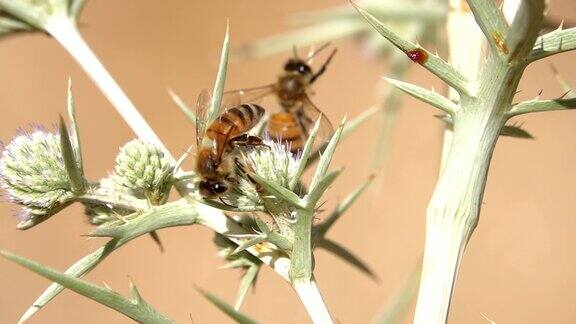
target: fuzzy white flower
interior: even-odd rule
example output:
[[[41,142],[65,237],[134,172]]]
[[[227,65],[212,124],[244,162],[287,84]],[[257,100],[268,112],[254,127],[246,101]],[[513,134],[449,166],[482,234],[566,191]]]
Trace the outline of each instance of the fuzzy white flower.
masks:
[[[281,143],[277,143],[267,138],[263,140],[266,146],[257,147],[243,152],[243,161],[246,165],[246,169],[264,179],[277,184],[288,189],[291,179],[296,175],[299,165],[300,157],[292,153],[288,147]],[[235,200],[238,206],[251,206],[264,204],[261,191],[248,174],[239,173],[239,183],[236,189],[238,196]]]
[[[69,180],[63,160],[59,135],[40,131],[17,136],[10,144],[5,147],[0,160],[0,175],[2,179],[2,188],[6,190],[10,199],[15,202],[26,207],[20,217],[22,221],[18,228],[26,228],[37,223],[34,219],[52,215],[56,210],[73,199],[74,195],[71,189]]]

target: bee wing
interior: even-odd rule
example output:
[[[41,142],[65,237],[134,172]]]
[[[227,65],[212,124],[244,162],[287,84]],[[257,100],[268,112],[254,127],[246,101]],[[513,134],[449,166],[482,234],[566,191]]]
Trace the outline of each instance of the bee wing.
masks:
[[[263,98],[273,93],[274,93],[274,84],[268,84],[270,85],[261,86],[252,88],[240,89],[224,92],[222,100],[222,107],[227,108],[235,107],[241,104],[248,103],[257,103]]]
[[[200,94],[197,99],[196,112],[196,133],[197,147],[200,147],[203,138],[205,133],[208,120],[209,116],[208,115],[209,108],[211,104],[211,93],[208,89],[204,89]]]
[[[334,131],[334,129],[331,123],[325,114],[322,113],[314,104],[306,94],[302,101],[302,108],[297,114],[298,120],[306,138],[307,138],[310,133],[314,127],[317,120],[321,117],[319,129],[315,140],[314,147],[316,149],[318,148],[330,139]]]

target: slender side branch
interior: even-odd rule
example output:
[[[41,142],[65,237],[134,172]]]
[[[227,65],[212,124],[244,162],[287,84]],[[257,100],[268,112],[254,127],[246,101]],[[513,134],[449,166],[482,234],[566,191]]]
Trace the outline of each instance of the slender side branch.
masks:
[[[508,114],[511,117],[519,115],[528,113],[549,111],[566,110],[572,109],[576,108],[576,98],[571,98],[569,99],[541,100],[535,100],[522,102],[515,105],[511,109]]]
[[[314,235],[320,237],[324,236],[328,231],[352,205],[360,196],[369,185],[371,184],[375,177],[375,175],[370,175],[366,180],[361,183],[358,187],[347,196],[339,203],[331,214],[326,218],[324,222],[314,227]]]
[[[458,105],[453,102],[447,98],[437,93],[437,92],[428,90],[410,83],[405,82],[389,78],[383,78],[387,81],[399,89],[408,94],[443,111],[448,114],[453,115],[458,109]]]
[[[194,111],[174,92],[170,89],[169,88],[168,92],[174,102],[177,106],[182,112],[184,114],[188,121],[194,125],[196,124],[196,115]]]
[[[528,63],[548,57],[552,55],[576,49],[576,27],[568,29],[563,29],[561,25],[557,30],[548,33],[537,38],[536,42],[528,58]]]
[[[139,294],[135,286],[131,283],[132,300],[128,299],[108,288],[101,287],[91,283],[81,280],[70,274],[65,274],[35,262],[6,251],[0,251],[0,255],[52,281],[56,282],[77,293],[115,310],[136,321],[142,323],[160,323],[169,324],[175,322],[168,318],[151,307]]]

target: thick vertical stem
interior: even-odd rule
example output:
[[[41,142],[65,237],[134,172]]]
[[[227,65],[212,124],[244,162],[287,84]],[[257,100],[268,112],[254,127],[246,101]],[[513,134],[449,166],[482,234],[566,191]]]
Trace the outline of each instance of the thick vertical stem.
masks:
[[[455,127],[449,154],[427,210],[426,238],[422,274],[414,323],[422,324],[436,323],[446,323],[455,281],[461,256],[472,233],[477,224],[490,161],[500,128],[505,121],[504,115],[475,114],[473,115],[463,115]]]
[[[68,17],[63,16],[53,18],[45,24],[45,29],[60,43],[79,64],[103,93],[110,102],[120,114],[124,120],[129,121],[128,124],[137,136],[154,144],[161,148],[165,148],[162,142],[137,109],[91,50],[84,40],[74,24]]]
[[[329,324],[333,323],[329,312],[323,300],[319,290],[313,277],[310,281],[298,281],[293,284],[295,290],[300,298],[308,313],[313,323],[318,324]]]

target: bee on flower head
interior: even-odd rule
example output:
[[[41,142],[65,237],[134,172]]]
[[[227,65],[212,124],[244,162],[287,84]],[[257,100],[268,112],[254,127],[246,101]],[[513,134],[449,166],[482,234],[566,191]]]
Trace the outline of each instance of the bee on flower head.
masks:
[[[276,139],[288,145],[294,153],[302,149],[310,132],[317,120],[321,119],[316,144],[321,144],[333,134],[333,128],[330,122],[314,104],[310,99],[311,87],[325,72],[336,52],[336,48],[332,51],[322,65],[315,72],[311,66],[312,59],[320,52],[328,47],[330,43],[326,43],[316,50],[310,52],[306,58],[300,58],[295,47],[293,56],[286,61],[282,72],[274,83],[253,88],[235,90],[224,93],[223,102],[230,106],[234,106],[244,103],[253,103],[272,96],[280,107],[280,111],[272,113],[267,122],[267,131],[272,139]]]

